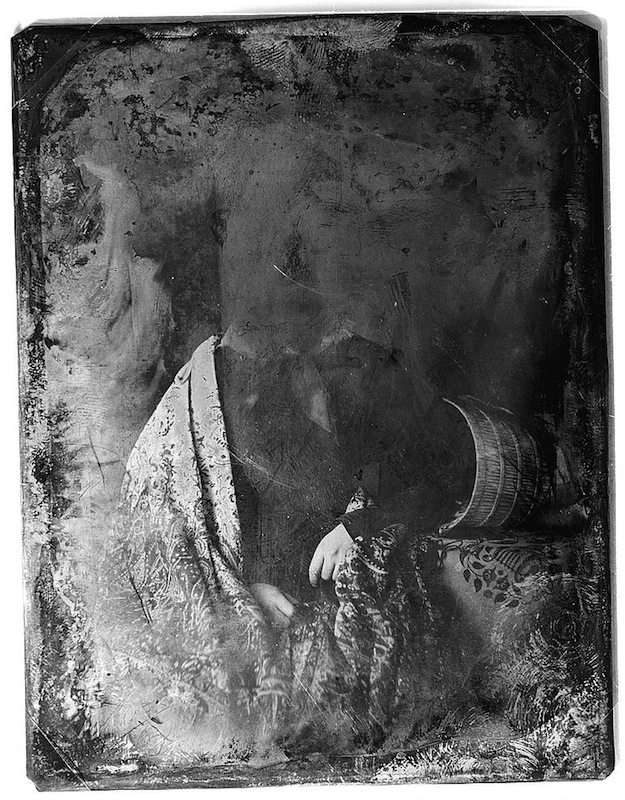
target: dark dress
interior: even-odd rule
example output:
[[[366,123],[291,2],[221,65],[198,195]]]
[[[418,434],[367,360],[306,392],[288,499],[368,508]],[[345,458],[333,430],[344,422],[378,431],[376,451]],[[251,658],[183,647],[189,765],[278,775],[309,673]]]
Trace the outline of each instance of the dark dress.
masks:
[[[459,581],[475,618],[481,611],[478,594],[491,598],[496,619],[507,604],[511,626],[517,625],[516,607],[525,600],[532,605],[535,583],[524,579],[545,566],[494,542],[458,541],[455,566],[437,526],[451,517],[454,499],[466,497],[454,477],[466,478],[456,432],[435,407],[417,410],[409,377],[394,356],[373,343],[353,337],[306,356],[282,351],[262,364],[206,341],[177,376],[143,431],[131,456],[106,570],[106,591],[97,628],[98,703],[92,712],[99,731],[153,761],[218,761],[255,757],[316,752],[338,755],[416,747],[443,720],[469,712],[484,694],[493,708],[502,701],[506,678],[492,686],[472,686],[471,671],[488,655],[486,644],[499,656],[511,640],[496,633],[481,639],[455,593]],[[319,541],[340,519],[355,538],[334,581],[316,591],[308,584],[308,562]],[[301,599],[287,629],[273,627],[248,587],[254,581],[271,582]],[[343,513],[354,492],[362,484],[376,499],[376,505]],[[526,589],[513,585],[504,604],[510,569]],[[456,578],[456,589],[446,584],[443,571]]]
[[[225,347],[217,348],[217,372],[224,411],[243,537],[246,569],[249,582],[269,582],[302,599],[311,595],[307,568],[320,539],[341,521],[353,538],[369,538],[389,524],[419,520],[427,528],[453,514],[452,495],[461,489],[451,486],[450,453],[444,453],[436,443],[431,424],[435,413],[433,408],[425,421],[416,406],[414,388],[407,373],[394,355],[372,341],[355,336],[334,343],[321,352],[305,355],[283,352],[261,363]],[[345,513],[350,499],[361,486],[376,505]]]
[[[353,336],[307,356],[283,351],[262,364],[212,342],[204,343],[177,376],[139,438],[129,463],[112,545],[98,675],[105,703],[97,725],[123,740],[129,730],[133,745],[148,758],[232,758],[278,746],[290,755],[302,751],[344,752],[412,739],[417,725],[427,725],[435,707],[444,707],[449,686],[455,693],[458,681],[448,674],[454,642],[440,634],[447,624],[438,611],[437,580],[427,587],[429,540],[449,514],[443,499],[455,494],[442,477],[452,474],[432,447],[440,438],[433,409],[416,414],[410,380],[394,356],[372,342]],[[335,582],[314,590],[307,579],[310,559],[321,538],[341,520],[358,544],[349,550]],[[270,582],[301,600],[287,630],[273,628],[248,588],[255,582]],[[361,485],[376,498],[376,505],[344,513],[353,495]],[[241,531],[231,515],[235,498]]]

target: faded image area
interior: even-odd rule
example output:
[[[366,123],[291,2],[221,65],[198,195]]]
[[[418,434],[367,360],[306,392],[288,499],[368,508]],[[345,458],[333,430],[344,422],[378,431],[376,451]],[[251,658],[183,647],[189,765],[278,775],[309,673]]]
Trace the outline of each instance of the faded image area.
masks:
[[[608,374],[598,37],[592,24],[567,17],[425,14],[167,23],[34,26],[13,39],[29,771],[39,789],[259,785],[311,782],[511,781],[606,777],[612,769],[608,459]]]

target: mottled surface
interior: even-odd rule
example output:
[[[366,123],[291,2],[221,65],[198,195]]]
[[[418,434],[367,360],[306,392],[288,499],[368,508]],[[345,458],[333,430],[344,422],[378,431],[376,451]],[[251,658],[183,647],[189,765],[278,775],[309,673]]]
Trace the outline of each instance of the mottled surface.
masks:
[[[89,686],[90,626],[107,538],[107,526],[129,449],[172,377],[203,339],[231,324],[252,326],[260,349],[293,343],[304,349],[332,333],[347,329],[395,350],[411,374],[418,399],[468,393],[521,414],[536,414],[555,430],[561,445],[562,483],[573,499],[586,498],[593,523],[574,534],[574,556],[594,582],[590,629],[597,646],[598,716],[609,702],[607,517],[606,360],[597,38],[595,31],[568,18],[421,16],[206,24],[29,28],[14,39],[19,306],[26,562],[29,736],[31,772],[42,786],[53,780],[80,783],[98,758],[106,762],[108,744],[89,737],[83,713]],[[603,775],[610,766],[610,734],[605,724],[584,729],[596,746],[595,766],[554,768],[562,753],[512,758],[502,766],[501,779]],[[457,779],[417,760],[389,774],[397,779]],[[292,766],[287,780],[333,780],[329,772]],[[475,779],[494,779],[475,763],[464,770]],[[235,783],[257,782],[234,767]],[[161,774],[161,786],[179,779]],[[198,782],[221,783],[217,775]]]

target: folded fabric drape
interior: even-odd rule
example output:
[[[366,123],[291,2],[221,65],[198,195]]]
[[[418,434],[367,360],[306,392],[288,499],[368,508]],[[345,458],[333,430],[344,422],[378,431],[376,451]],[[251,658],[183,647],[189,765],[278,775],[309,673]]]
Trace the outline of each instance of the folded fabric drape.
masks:
[[[441,670],[434,618],[420,574],[419,559],[426,547],[422,538],[410,536],[404,524],[389,525],[371,539],[353,544],[330,597],[321,591],[317,601],[301,604],[286,633],[271,627],[244,580],[239,516],[215,367],[216,337],[202,343],[167,391],[140,436],[130,456],[105,579],[98,625],[98,692],[93,707],[93,723],[101,734],[117,737],[121,745],[157,761],[214,760],[275,756],[287,750],[352,747],[381,741],[401,717],[407,730],[414,725],[416,698],[429,696]]]

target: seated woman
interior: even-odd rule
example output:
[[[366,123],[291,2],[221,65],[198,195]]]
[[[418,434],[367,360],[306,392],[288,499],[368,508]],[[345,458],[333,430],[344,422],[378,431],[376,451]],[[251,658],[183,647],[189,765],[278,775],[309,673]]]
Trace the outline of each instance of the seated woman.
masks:
[[[216,380],[222,403],[241,526],[246,575],[250,584],[275,584],[302,599],[313,596],[307,578],[314,587],[337,578],[338,568],[354,539],[369,538],[389,524],[403,521],[398,500],[406,510],[425,511],[416,483],[431,467],[430,443],[411,380],[393,354],[371,341],[353,334],[325,341],[307,354],[289,348],[259,359],[251,351],[251,336],[238,334],[231,329],[215,351]],[[450,512],[439,504],[447,492],[438,490],[438,502],[428,502],[436,517]],[[291,614],[294,608],[280,599],[281,608]],[[261,602],[271,594],[259,589],[256,593]],[[445,476],[451,474],[446,463]]]
[[[465,489],[457,449],[434,447],[443,438],[434,426],[435,408],[423,409],[407,374],[392,352],[352,332],[325,338],[306,351],[290,346],[259,356],[254,335],[231,327],[223,338],[205,341],[178,375],[138,439],[128,463],[106,614],[101,626],[101,732],[116,735],[145,758],[164,761],[266,757],[307,750],[346,752],[404,740],[454,685],[450,651],[462,645],[439,634],[446,621],[431,601],[426,584],[430,550],[426,537],[452,516]]]

